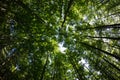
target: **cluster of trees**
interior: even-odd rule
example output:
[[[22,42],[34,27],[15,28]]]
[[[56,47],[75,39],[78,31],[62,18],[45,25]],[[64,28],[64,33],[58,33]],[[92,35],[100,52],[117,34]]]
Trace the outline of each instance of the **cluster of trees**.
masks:
[[[120,78],[120,21],[119,17],[120,13],[120,0],[0,0],[0,80],[119,80]]]

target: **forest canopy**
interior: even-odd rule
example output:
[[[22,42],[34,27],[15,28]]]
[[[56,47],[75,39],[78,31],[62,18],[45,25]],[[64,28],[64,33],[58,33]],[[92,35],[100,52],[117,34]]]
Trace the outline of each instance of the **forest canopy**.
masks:
[[[0,0],[0,80],[119,80],[120,78],[120,0]]]

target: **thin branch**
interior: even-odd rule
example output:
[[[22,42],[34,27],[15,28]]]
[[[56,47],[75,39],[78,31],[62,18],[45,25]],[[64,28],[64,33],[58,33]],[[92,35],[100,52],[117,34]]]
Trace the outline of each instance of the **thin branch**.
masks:
[[[68,4],[67,10],[66,10],[64,15],[64,19],[62,23],[61,27],[63,27],[65,22],[70,9],[74,0],[70,0]]]

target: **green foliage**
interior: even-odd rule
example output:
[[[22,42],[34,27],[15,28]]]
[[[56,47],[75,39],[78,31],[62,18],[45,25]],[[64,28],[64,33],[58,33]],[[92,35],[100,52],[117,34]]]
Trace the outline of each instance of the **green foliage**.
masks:
[[[120,38],[119,34],[120,30],[119,17],[120,9],[119,5],[120,1],[118,0],[78,0],[21,0],[1,0],[0,3],[0,80],[119,80],[120,76]]]

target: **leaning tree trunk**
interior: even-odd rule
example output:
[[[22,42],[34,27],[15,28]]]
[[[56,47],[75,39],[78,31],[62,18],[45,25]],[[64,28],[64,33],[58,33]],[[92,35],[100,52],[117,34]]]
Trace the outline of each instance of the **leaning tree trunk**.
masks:
[[[120,61],[120,57],[118,55],[112,54],[108,52],[103,50],[91,45],[81,42],[80,41],[81,44],[92,49],[95,49],[106,54],[107,55],[108,55],[117,59]]]

